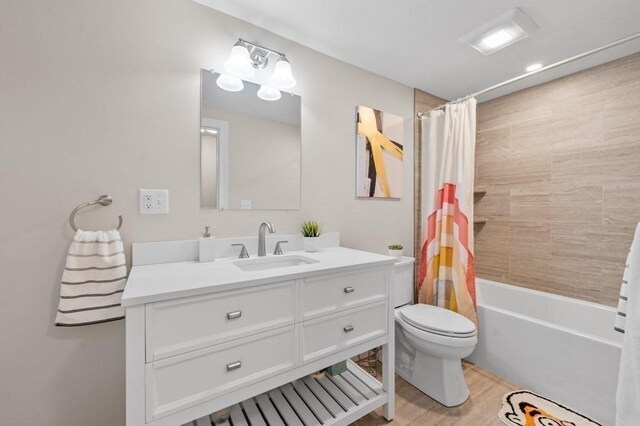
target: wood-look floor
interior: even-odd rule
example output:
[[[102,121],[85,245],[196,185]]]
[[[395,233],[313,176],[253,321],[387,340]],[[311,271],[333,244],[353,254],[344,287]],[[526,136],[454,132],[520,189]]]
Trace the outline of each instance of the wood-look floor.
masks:
[[[497,417],[503,395],[518,388],[518,387],[470,363],[463,363],[465,377],[470,390],[470,399],[459,407],[447,408],[430,398],[401,378],[396,375],[396,416],[392,422],[387,422],[381,413],[383,409],[378,409],[352,424],[358,426],[393,425],[422,425],[495,426],[504,425]]]

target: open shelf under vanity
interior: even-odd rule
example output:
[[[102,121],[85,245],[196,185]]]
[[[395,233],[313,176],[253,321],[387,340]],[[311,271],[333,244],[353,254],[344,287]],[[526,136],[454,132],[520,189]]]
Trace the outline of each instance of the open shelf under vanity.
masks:
[[[309,375],[229,407],[230,420],[220,423],[213,423],[207,416],[186,424],[182,426],[260,426],[347,425],[387,402],[387,395],[381,383],[352,361],[348,359],[346,372],[333,376],[324,373]]]

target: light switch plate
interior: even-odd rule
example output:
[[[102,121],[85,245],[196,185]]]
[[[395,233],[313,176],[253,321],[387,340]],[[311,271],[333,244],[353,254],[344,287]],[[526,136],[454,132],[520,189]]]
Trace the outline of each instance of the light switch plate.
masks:
[[[169,214],[169,191],[160,189],[139,189],[139,210],[140,214]]]

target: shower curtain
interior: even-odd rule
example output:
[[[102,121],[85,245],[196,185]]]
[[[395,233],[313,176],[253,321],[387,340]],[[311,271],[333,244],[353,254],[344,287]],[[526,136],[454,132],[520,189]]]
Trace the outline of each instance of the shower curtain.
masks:
[[[423,193],[422,216],[422,245],[418,281],[418,302],[439,306],[460,313],[477,324],[475,286],[473,235],[474,169],[476,121],[476,100],[472,98],[463,102],[447,105],[444,111],[436,110],[422,118],[422,183]]]

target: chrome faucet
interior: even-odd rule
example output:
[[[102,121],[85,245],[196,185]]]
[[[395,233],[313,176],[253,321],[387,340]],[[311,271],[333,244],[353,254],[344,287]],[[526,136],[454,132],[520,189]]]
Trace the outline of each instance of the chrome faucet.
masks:
[[[258,257],[262,257],[266,256],[265,239],[265,229],[268,229],[270,233],[275,233],[275,229],[273,225],[269,222],[262,222],[259,228],[258,239]]]

